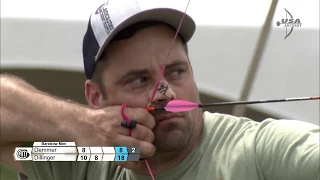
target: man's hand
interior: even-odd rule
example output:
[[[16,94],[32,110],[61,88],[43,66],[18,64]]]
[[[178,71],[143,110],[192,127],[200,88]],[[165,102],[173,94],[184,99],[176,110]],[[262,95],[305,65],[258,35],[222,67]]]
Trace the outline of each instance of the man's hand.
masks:
[[[22,173],[25,173],[20,162],[13,159],[12,154],[14,148],[21,145],[21,142],[61,141],[69,142],[74,141],[79,146],[135,146],[140,148],[141,155],[147,157],[153,156],[155,152],[155,148],[152,143],[154,140],[154,135],[152,131],[155,125],[155,120],[147,111],[141,108],[132,108],[126,107],[124,112],[128,118],[137,121],[137,126],[132,130],[131,137],[128,136],[129,129],[121,126],[122,117],[121,114],[121,106],[108,107],[101,109],[91,109],[75,102],[69,101],[59,98],[38,90],[26,82],[16,77],[1,75],[1,108],[0,106],[1,114],[1,130],[1,147],[0,145],[1,162],[7,166],[11,167]],[[134,162],[126,162],[121,166],[132,169],[138,165]]]
[[[124,111],[125,115],[131,120],[136,121],[137,125],[133,130],[132,128],[131,136],[129,136],[129,128],[123,127],[121,125],[122,118],[121,111],[122,106],[112,106],[101,109],[89,109],[84,118],[79,125],[74,126],[80,128],[75,129],[77,135],[75,139],[77,146],[124,146],[139,147],[141,156],[150,157],[154,155],[155,151],[155,146],[151,143],[155,140],[154,134],[152,130],[155,125],[155,119],[149,112],[144,109],[140,108],[134,108],[126,107]],[[127,162],[123,163],[116,163],[123,167],[130,169],[136,168],[138,164],[135,162]]]

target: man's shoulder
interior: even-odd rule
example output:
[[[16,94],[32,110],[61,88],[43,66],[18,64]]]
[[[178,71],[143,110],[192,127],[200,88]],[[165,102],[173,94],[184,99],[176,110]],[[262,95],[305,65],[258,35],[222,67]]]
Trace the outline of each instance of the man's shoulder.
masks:
[[[306,122],[302,121],[286,119],[280,119],[266,118],[260,122],[244,117],[238,117],[226,114],[216,113],[204,112],[204,129],[205,129],[207,138],[211,139],[211,142],[219,141],[219,142],[223,139],[227,140],[231,140],[238,137],[238,142],[242,141],[249,146],[262,145],[264,144],[260,142],[266,142],[272,140],[276,144],[279,142],[291,142],[296,140],[300,138],[304,135],[312,137],[317,138],[320,131],[319,126]]]
[[[205,122],[203,130],[204,135],[198,150],[201,158],[200,164],[214,170],[211,176],[213,175],[222,177],[227,176],[240,179],[257,179],[262,176],[266,175],[271,178],[274,177],[280,177],[277,179],[293,179],[290,173],[282,173],[292,169],[291,173],[298,175],[297,168],[283,166],[283,164],[295,164],[297,159],[304,165],[298,168],[307,167],[305,171],[313,176],[315,167],[319,167],[319,162],[314,160],[319,158],[319,142],[319,134],[320,130],[318,126],[302,121],[267,118],[260,122],[255,121],[249,118],[243,117],[237,117],[226,114],[204,112],[204,120]],[[280,159],[285,163],[276,163]]]
[[[255,142],[255,137],[258,133],[260,126],[261,128],[261,123],[244,117],[238,117],[226,114],[205,112],[203,114],[204,117],[203,135],[202,147],[210,151],[222,150],[223,149],[230,150],[240,146],[246,145],[243,142],[254,144]],[[274,120],[267,120],[271,122]]]
[[[237,117],[232,115],[220,113],[213,113],[206,111],[203,114],[204,122],[206,127],[211,128],[215,128],[219,127],[220,129],[229,128],[234,128],[249,127],[247,126],[252,127],[260,125],[260,122],[252,120],[252,119],[245,117]],[[269,119],[268,118],[267,123],[274,121],[273,119]]]
[[[203,113],[204,119],[204,129],[206,138],[209,138],[211,143],[215,143],[217,141],[221,143],[223,142],[227,144],[231,145],[231,140],[234,144],[233,139],[237,138],[240,143],[242,141],[248,143],[254,144],[257,137],[264,138],[266,137],[266,134],[270,134],[270,132],[274,131],[273,128],[275,126],[283,126],[280,121],[271,118],[263,120],[262,122],[256,121],[252,119],[245,117],[239,117],[227,114],[217,113],[211,113],[207,111]],[[233,145],[238,145],[237,143]]]
[[[271,131],[294,131],[299,132],[304,131],[302,132],[309,131],[319,131],[319,126],[306,122],[297,120],[285,119],[281,119],[267,118],[261,121],[256,121],[252,119],[245,117],[239,117],[227,114],[217,113],[213,113],[206,111],[203,114],[205,125],[206,128],[211,129],[219,129],[221,130],[233,128],[246,130],[250,129],[255,131],[256,133],[260,132]]]

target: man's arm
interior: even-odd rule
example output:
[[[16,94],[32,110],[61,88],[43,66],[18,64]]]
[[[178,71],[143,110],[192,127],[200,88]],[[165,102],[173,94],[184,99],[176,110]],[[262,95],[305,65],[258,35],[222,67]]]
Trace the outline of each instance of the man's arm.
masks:
[[[21,142],[48,141],[74,141],[76,134],[72,134],[72,132],[76,132],[75,128],[80,128],[74,126],[78,123],[73,122],[83,116],[86,111],[86,107],[79,105],[75,105],[75,103],[65,101],[49,95],[38,90],[34,87],[19,78],[8,75],[1,75],[1,100],[0,104],[1,116],[1,127],[0,132],[1,142],[1,163],[11,167],[23,173],[23,169],[20,162],[15,162],[12,155],[15,147],[20,145]]]
[[[126,107],[125,112],[129,119],[134,119],[140,126],[134,129],[144,133],[132,133],[132,136],[127,136],[127,131],[123,132],[119,130],[121,126],[120,122],[122,118],[121,113],[121,106],[110,106],[97,109],[89,108],[74,102],[60,99],[40,91],[30,85],[24,81],[16,77],[1,75],[1,108],[1,127],[0,132],[1,142],[1,163],[11,167],[22,173],[34,178],[47,179],[52,176],[53,172],[57,173],[55,177],[62,176],[68,180],[71,175],[75,180],[79,176],[79,172],[86,174],[85,164],[82,168],[78,166],[84,163],[72,163],[74,170],[70,170],[71,167],[63,163],[68,168],[65,168],[57,162],[44,165],[44,163],[32,162],[25,164],[22,169],[22,163],[13,161],[13,155],[14,147],[19,146],[21,142],[50,141],[67,141],[76,142],[77,145],[94,146],[138,146],[142,156],[150,157],[154,155],[155,151],[155,147],[152,143],[154,139],[154,135],[152,131],[155,125],[155,119],[150,113],[142,108],[134,108]],[[130,169],[137,169],[137,162],[124,162],[120,166]],[[117,177],[118,175],[112,172],[115,168],[108,162],[103,164],[111,168],[110,171],[104,171],[110,177]],[[62,172],[71,171],[77,173],[72,175]]]
[[[272,122],[263,127],[258,134],[256,140],[256,151],[258,163],[266,180],[278,180],[282,179],[299,180],[303,179],[320,180],[319,171],[320,166],[319,161],[320,152],[319,150],[320,140],[319,138],[320,134],[320,130],[319,126],[299,121],[283,120]]]

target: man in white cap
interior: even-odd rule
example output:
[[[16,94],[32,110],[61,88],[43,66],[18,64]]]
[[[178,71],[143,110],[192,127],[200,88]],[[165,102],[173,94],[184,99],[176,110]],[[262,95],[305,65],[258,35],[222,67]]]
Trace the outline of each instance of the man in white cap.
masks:
[[[90,108],[75,103],[59,99],[39,91],[20,79],[13,77],[1,76],[1,160],[4,164],[13,167],[30,180],[114,180],[118,179],[131,180],[157,179],[162,180],[284,180],[319,179],[319,127],[314,125],[298,121],[268,119],[260,123],[245,118],[216,113],[203,112],[199,109],[182,113],[170,113],[161,111],[149,112],[144,108],[148,105],[163,107],[171,100],[180,99],[196,102],[201,102],[189,60],[187,43],[191,38],[195,30],[195,22],[186,14],[180,29],[177,40],[171,45],[183,14],[183,10],[167,5],[162,5],[160,0],[156,6],[154,1],[128,0],[109,0],[98,8],[90,17],[88,28],[83,41],[83,55],[86,78],[85,93]],[[55,141],[76,142],[76,146],[110,146],[137,147],[145,160],[118,162],[99,161],[71,162],[53,162],[13,161],[12,154],[14,147],[36,141]],[[154,97],[153,93],[163,66],[165,68]],[[171,55],[167,57],[172,46]]]

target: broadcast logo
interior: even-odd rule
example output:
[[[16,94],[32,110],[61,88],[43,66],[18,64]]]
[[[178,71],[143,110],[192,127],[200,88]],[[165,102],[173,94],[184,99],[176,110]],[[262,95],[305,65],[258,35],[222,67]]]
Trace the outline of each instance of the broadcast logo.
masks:
[[[18,157],[20,159],[27,159],[30,155],[30,153],[25,149],[20,149],[16,151],[16,157]]]
[[[286,9],[284,9],[286,13],[286,17],[281,19],[281,22],[279,21],[276,22],[276,25],[279,26],[283,24],[286,29],[286,33],[284,39],[285,39],[292,33],[294,28],[297,28],[302,26],[301,20],[298,18],[294,18],[290,12]],[[289,29],[289,33],[288,31]]]

